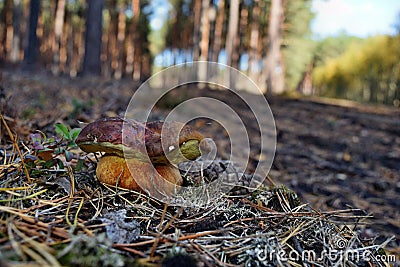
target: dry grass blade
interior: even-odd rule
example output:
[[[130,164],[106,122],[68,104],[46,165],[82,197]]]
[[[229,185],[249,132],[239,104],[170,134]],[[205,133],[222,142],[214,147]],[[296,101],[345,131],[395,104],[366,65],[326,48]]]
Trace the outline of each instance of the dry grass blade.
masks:
[[[0,117],[2,121],[2,122],[6,129],[10,139],[12,141],[13,145],[17,151],[19,156],[21,160],[21,163],[27,179],[28,183],[31,183],[32,181],[30,177],[29,173],[23,159],[24,158],[21,152],[17,142],[7,123],[4,118],[2,114],[0,112]]]
[[[13,232],[15,232],[18,236],[22,238],[23,241],[31,246],[33,250],[29,249],[26,251],[30,251],[30,252],[35,254],[37,258],[43,259],[43,262],[39,261],[39,263],[43,264],[43,266],[52,266],[56,267],[61,266],[57,260],[52,254],[53,251],[49,248],[49,247],[37,242],[31,238],[28,237],[23,233],[16,228],[14,224],[11,227]],[[28,247],[23,246],[26,248]]]
[[[4,202],[17,201],[31,199],[36,197],[46,192],[47,190],[48,189],[44,189],[40,191],[39,191],[25,197],[16,198],[12,199],[0,200],[0,203]]]

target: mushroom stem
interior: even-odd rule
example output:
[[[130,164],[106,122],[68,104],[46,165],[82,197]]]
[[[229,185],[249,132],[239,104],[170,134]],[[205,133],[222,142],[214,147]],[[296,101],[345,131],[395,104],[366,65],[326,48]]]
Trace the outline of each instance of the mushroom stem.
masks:
[[[150,162],[145,162],[134,158],[126,159],[113,155],[104,155],[99,161],[97,166],[96,173],[99,180],[104,183],[132,190],[151,194],[153,196],[171,196],[175,191],[177,186],[181,186],[183,181],[178,169],[169,164],[160,164],[154,165]]]

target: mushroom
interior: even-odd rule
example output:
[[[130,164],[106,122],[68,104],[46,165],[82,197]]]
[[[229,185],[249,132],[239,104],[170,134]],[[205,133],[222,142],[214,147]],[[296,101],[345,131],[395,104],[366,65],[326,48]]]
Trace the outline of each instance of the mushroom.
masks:
[[[153,196],[173,195],[177,186],[181,186],[183,181],[178,169],[173,165],[188,160],[193,160],[200,156],[200,141],[204,139],[203,135],[188,126],[178,122],[164,122],[160,121],[143,123],[132,120],[113,117],[97,120],[85,126],[80,133],[76,141],[77,145],[85,152],[104,152],[97,165],[96,174],[101,182],[140,192],[148,191]],[[178,140],[179,148],[174,145]],[[163,146],[168,149],[165,153]]]

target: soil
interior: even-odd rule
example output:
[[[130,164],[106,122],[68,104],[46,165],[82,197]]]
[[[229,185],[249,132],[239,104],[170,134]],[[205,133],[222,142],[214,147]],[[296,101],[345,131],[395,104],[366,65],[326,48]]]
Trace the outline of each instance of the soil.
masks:
[[[357,208],[372,216],[367,222],[360,222],[360,228],[367,237],[377,237],[383,240],[395,234],[397,242],[393,247],[400,245],[400,110],[388,107],[357,104],[353,102],[313,98],[272,97],[268,99],[275,120],[277,133],[277,149],[269,176],[278,184],[284,184],[293,190],[316,210],[331,210]],[[54,134],[54,122],[62,122],[73,127],[80,127],[78,121],[89,122],[104,116],[123,116],[131,96],[139,85],[125,80],[116,81],[97,78],[79,78],[72,80],[66,77],[54,77],[46,73],[28,73],[17,70],[3,70],[0,95],[1,113],[5,115],[10,125],[23,141],[28,141],[30,133],[39,130],[49,134]],[[251,161],[247,171],[251,172],[257,164],[257,146],[259,146],[259,127],[249,109],[244,106],[240,99],[231,96],[222,90],[198,89],[190,86],[185,89],[193,94],[177,92],[159,105],[152,118],[161,119],[165,113],[165,108],[175,107],[179,102],[194,96],[205,95],[224,101],[234,108],[244,121],[252,143]],[[195,124],[206,134],[214,139],[219,149],[219,156],[224,157],[229,154],[227,134],[220,124],[204,120]],[[0,134],[3,141],[6,136],[3,128]],[[2,147],[6,142],[0,141]]]

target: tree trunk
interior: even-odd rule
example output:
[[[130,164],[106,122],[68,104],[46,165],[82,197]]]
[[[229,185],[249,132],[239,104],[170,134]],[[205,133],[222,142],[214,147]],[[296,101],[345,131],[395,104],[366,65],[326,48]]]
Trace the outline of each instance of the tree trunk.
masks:
[[[213,52],[212,61],[217,62],[218,62],[218,60],[221,48],[222,40],[222,36],[224,23],[225,17],[225,0],[219,0],[218,5],[218,15],[216,21],[215,29],[214,38]]]
[[[11,49],[13,34],[13,14],[12,7],[13,5],[12,0],[5,0],[4,2],[4,6],[2,12],[2,16],[3,30],[1,43],[2,45],[1,53],[1,57],[4,59],[9,58],[9,54]]]
[[[258,52],[259,36],[259,23],[260,11],[259,0],[254,0],[254,6],[252,12],[251,30],[250,34],[249,53],[248,51],[249,58],[248,63],[249,71],[249,75],[256,83],[257,81],[257,74],[259,70],[258,64],[259,64]]]
[[[268,94],[274,93],[279,94],[284,91],[284,69],[281,51],[281,44],[282,38],[281,34],[283,15],[283,0],[272,0],[270,10],[270,18],[268,28],[268,35],[269,41],[267,49],[267,54],[265,60],[264,67],[266,80],[267,90]]]
[[[102,30],[102,18],[103,4],[103,0],[87,0],[88,8],[87,6],[86,22],[85,45],[85,50],[83,66],[83,74],[86,75],[101,75],[101,58]]]
[[[302,94],[305,95],[312,95],[316,92],[314,92],[312,77],[313,70],[315,66],[314,65],[314,61],[308,65],[302,76],[302,78],[297,87],[297,91]]]
[[[74,32],[73,27],[74,29],[73,20],[73,13],[72,13],[67,10],[66,17],[66,23],[65,21],[66,27],[66,47],[67,61],[65,69],[65,72],[69,74],[71,78],[72,77],[73,77],[74,72],[72,71],[73,67],[73,52]]]
[[[126,47],[126,59],[125,74],[130,77],[133,77],[133,70],[134,52],[134,42],[133,37],[134,39],[134,34],[133,34],[130,29],[127,34]],[[134,21],[130,22],[133,23],[133,22]],[[132,27],[132,26],[133,25],[129,26]]]
[[[210,36],[210,23],[209,10],[210,4],[209,0],[203,0],[202,3],[202,8],[201,29],[201,33],[200,52],[201,50],[200,57],[200,61],[207,61],[208,59],[209,46]],[[198,76],[200,80],[204,80],[207,76],[207,65],[205,64],[201,64],[199,69],[198,72]]]
[[[38,38],[36,32],[38,24],[39,13],[40,9],[40,0],[31,0],[30,3],[29,27],[28,34],[28,44],[24,54],[25,56],[24,60],[25,60],[26,65],[32,65],[36,63],[38,50]]]
[[[194,19],[193,26],[194,24],[193,33],[193,61],[198,61],[199,59],[200,53],[199,40],[200,34],[201,16],[202,0],[193,0],[195,1],[194,6]]]
[[[132,6],[133,18],[131,28],[131,37],[132,35],[133,42],[131,46],[133,50],[132,57],[133,55],[133,60],[129,59],[127,59],[127,64],[130,64],[130,61],[132,61],[133,67],[132,77],[134,81],[136,81],[140,80],[142,71],[141,68],[141,50],[140,35],[137,31],[137,25],[139,21],[141,11],[140,2],[139,0],[132,0]],[[128,53],[129,55],[129,50]]]
[[[120,10],[118,16],[118,24],[117,45],[117,60],[118,62],[116,71],[114,75],[114,78],[119,79],[121,78],[123,73],[124,73],[124,61],[123,57],[125,53],[124,52],[125,33],[126,29],[126,20],[125,11],[126,7],[124,3],[123,3],[119,6]]]
[[[65,15],[65,0],[58,0],[57,3],[56,14],[55,18],[54,31],[54,38],[52,48],[53,57],[52,70],[53,74],[57,74],[59,73],[60,65],[60,58],[61,40],[63,32],[64,19]]]
[[[13,36],[11,50],[11,54],[10,56],[11,62],[16,62],[20,60],[20,44],[21,42],[20,37],[20,33],[21,27],[20,26],[22,22],[22,11],[21,0],[14,0],[13,24]]]
[[[105,37],[107,45],[107,47],[103,47],[103,54],[105,54],[107,59],[105,72],[110,76],[113,76],[118,64],[117,61],[117,28],[118,22],[117,24],[118,19],[117,6],[117,0],[110,0],[109,3],[109,18],[108,33]]]
[[[232,67],[237,68],[239,68],[240,56],[244,54],[245,52],[245,44],[244,40],[246,39],[246,34],[248,31],[248,10],[246,5],[242,4],[241,6],[240,4],[240,12],[239,29],[237,37],[235,41],[234,50],[234,51],[238,51],[237,52],[233,54],[232,63]]]
[[[70,76],[72,77],[76,77],[80,69],[84,52],[83,45],[84,34],[83,31],[83,19],[78,15],[73,15],[77,17],[76,20],[76,24],[78,25],[73,25],[72,33],[73,37],[73,45]]]
[[[231,66],[234,60],[238,55],[237,56],[237,51],[234,50],[238,34],[239,14],[239,0],[232,0],[230,3],[230,11],[229,20],[228,31],[225,48],[226,50],[227,66]]]
[[[68,45],[69,41],[71,38],[71,18],[70,14],[64,14],[65,22],[64,24],[63,22],[63,28],[64,28],[62,36],[61,34],[60,47],[60,62],[59,71],[62,73],[66,73],[67,69],[70,64],[70,58],[68,54]]]
[[[210,29],[209,8],[209,4],[210,6],[209,0],[203,0],[202,3],[202,10],[201,27],[202,31],[201,33],[200,52],[201,50],[200,56],[200,60],[205,61],[208,59],[209,44],[210,36]]]

